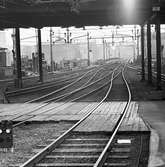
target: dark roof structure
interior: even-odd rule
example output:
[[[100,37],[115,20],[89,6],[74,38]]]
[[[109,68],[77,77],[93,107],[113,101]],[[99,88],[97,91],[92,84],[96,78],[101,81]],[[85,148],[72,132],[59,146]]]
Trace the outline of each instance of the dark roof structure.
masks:
[[[65,27],[74,26],[79,27],[93,25],[93,26],[98,25],[98,26],[111,25],[136,24],[142,24],[153,16],[153,7],[158,5],[159,2],[160,8],[160,13],[161,23],[165,23],[164,14],[165,5],[165,0],[5,0],[0,0],[0,28],[30,27],[34,27],[39,28],[49,26],[58,26]],[[126,8],[132,8],[126,3],[130,1],[133,1],[134,5],[131,12]]]

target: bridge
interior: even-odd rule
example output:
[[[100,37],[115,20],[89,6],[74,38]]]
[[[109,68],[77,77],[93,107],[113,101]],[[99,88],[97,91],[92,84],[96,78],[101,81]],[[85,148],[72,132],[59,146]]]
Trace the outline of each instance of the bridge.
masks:
[[[160,84],[161,80],[161,51],[160,28],[161,24],[165,23],[165,0],[133,0],[135,1],[127,0],[86,0],[33,0],[5,0],[7,1],[1,0],[0,21],[0,29],[9,28],[16,28],[16,48],[18,79],[18,87],[21,86],[20,45],[19,28],[26,28],[33,27],[38,28],[38,52],[40,56],[41,54],[41,28],[47,26],[57,26],[66,27],[73,26],[80,27],[92,25],[102,26],[111,25],[136,24],[141,25],[141,33],[142,67],[142,80],[144,80],[144,30],[143,26],[147,24],[147,41],[148,63],[148,82],[151,83],[152,81],[151,58],[151,35],[150,28],[151,24],[155,24],[157,33],[156,39],[157,43],[157,89],[162,89]],[[40,60],[40,79],[42,82],[42,68],[41,57]]]

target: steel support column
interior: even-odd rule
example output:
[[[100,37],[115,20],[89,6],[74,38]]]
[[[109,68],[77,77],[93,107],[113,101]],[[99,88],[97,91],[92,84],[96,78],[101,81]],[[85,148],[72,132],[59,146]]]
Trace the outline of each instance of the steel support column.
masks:
[[[50,60],[51,64],[50,62],[51,66],[51,72],[54,71],[54,67],[53,58],[53,43],[52,39],[53,33],[52,27],[50,27]]]
[[[88,60],[88,66],[90,66],[90,54],[89,41],[89,33],[87,31],[87,48]]]
[[[157,58],[156,56],[157,60],[157,89],[160,90],[161,90],[161,37],[160,26],[160,22],[159,17],[157,17],[156,26],[156,52]]]
[[[21,57],[20,42],[20,32],[19,28],[16,28],[15,31],[15,42],[16,48],[15,46],[16,50],[16,78],[17,76],[16,80],[16,84],[15,82],[17,88],[21,88],[22,86],[22,79],[21,64]]]
[[[38,49],[39,63],[39,81],[42,82],[43,82],[43,75],[42,62],[42,50],[41,37],[41,31],[42,30],[38,29]]]
[[[105,41],[103,37],[103,59],[105,63]]]
[[[151,84],[152,82],[152,62],[151,47],[151,28],[150,23],[147,23],[147,49],[148,63],[148,83]]]
[[[144,81],[145,79],[145,67],[144,54],[144,27],[145,26],[141,25],[141,61],[142,69],[141,73],[142,77],[141,80]]]

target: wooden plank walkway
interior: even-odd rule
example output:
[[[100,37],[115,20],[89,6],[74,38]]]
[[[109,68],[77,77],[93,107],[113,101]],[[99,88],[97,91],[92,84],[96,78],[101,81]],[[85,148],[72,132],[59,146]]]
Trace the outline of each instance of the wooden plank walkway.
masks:
[[[113,129],[125,106],[126,102],[108,102],[103,104],[90,116],[81,124],[73,131],[77,132],[111,132]],[[148,127],[145,124],[138,114],[137,112],[138,110],[138,104],[135,102],[131,102],[131,104],[129,108],[125,118],[119,130],[120,131],[149,131]]]
[[[42,103],[38,103],[22,104],[0,104],[0,121],[5,119],[8,120],[21,121],[25,119],[26,118],[28,118],[33,117],[28,121],[50,121],[71,120],[76,121],[74,120],[79,120],[91,109],[98,104],[96,103],[87,103],[83,102],[85,103],[65,103],[67,104],[59,103],[51,103],[48,105],[40,109],[33,112],[32,111],[42,105],[44,105]],[[18,116],[18,119],[14,119],[17,118]]]
[[[30,112],[39,106],[43,104],[41,103],[21,104],[0,104],[0,120],[8,120],[21,121],[27,118],[30,118],[29,121],[77,121],[81,119],[85,115],[93,108],[99,103],[93,102],[95,103],[87,102],[73,102],[71,103],[65,103],[67,104],[59,103],[51,103],[46,106],[45,107],[35,111],[36,112]],[[126,102],[105,102],[99,107],[82,123],[73,131],[80,132],[110,132],[112,131],[114,127],[116,122],[120,116],[125,106]],[[120,131],[149,131],[148,129],[141,118],[139,117],[138,112],[138,104],[135,102],[131,102],[131,104],[124,120],[121,127],[120,126]]]

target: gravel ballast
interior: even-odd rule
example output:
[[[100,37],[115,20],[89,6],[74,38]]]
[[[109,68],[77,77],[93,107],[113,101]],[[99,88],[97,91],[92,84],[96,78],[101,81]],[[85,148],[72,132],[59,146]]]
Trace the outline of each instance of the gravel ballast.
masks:
[[[11,165],[22,164],[34,155],[37,153],[33,151],[36,149],[37,145],[43,145],[48,143],[49,139],[55,139],[59,136],[65,131],[70,128],[73,124],[73,122],[60,122],[58,123],[49,123],[35,124],[23,125],[20,127],[15,128],[13,133],[14,141],[14,149],[13,154],[11,151],[5,152],[0,151],[0,167],[8,167]]]

